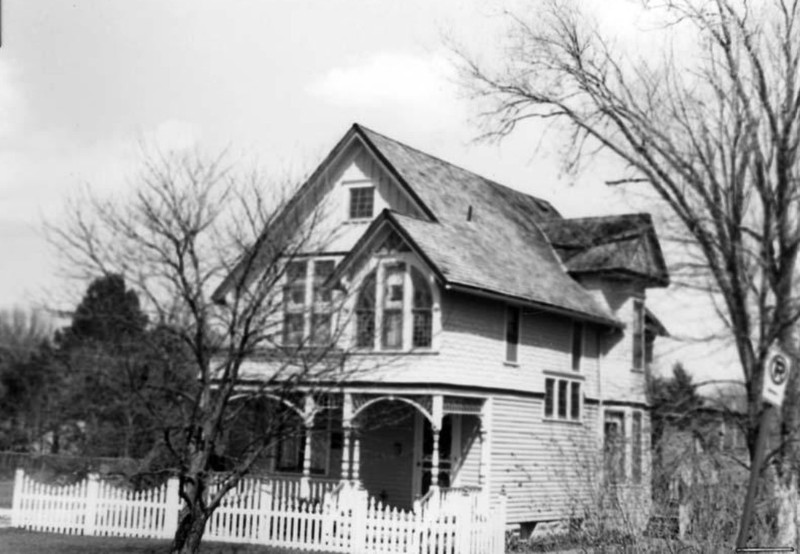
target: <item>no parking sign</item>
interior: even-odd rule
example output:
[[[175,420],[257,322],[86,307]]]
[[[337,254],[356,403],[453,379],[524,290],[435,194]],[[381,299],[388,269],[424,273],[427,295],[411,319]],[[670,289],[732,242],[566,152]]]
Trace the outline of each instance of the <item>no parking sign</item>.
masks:
[[[786,386],[791,368],[791,358],[779,348],[773,347],[768,354],[765,366],[765,372],[763,380],[762,393],[762,400],[771,404],[777,407],[781,407],[785,394]]]

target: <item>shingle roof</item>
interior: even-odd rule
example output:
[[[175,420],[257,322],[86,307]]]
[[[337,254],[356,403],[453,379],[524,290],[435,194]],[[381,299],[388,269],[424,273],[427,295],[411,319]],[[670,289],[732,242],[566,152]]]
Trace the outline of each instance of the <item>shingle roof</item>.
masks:
[[[637,276],[646,280],[652,285],[665,286],[669,283],[668,271],[656,236],[651,218],[648,214],[627,214],[625,215],[542,221],[541,226],[570,273],[620,273]]]
[[[426,221],[399,214],[392,214],[394,220],[437,267],[450,284],[462,285],[557,308],[607,322],[616,322],[614,317],[565,272],[560,261],[537,224],[562,216],[545,201],[504,186],[360,126],[355,127],[380,159],[393,168],[395,175],[411,188],[433,213],[437,221]]]

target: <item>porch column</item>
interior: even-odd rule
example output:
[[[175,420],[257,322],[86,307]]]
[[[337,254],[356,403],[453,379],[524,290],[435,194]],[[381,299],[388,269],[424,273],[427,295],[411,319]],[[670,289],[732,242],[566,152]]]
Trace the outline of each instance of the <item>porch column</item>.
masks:
[[[433,490],[435,495],[439,488],[440,453],[439,448],[439,440],[443,417],[443,395],[435,395],[432,399],[432,440],[431,473],[431,490]]]
[[[308,498],[310,494],[311,460],[314,418],[316,411],[316,405],[312,396],[310,394],[305,396],[303,418],[305,436],[302,475],[300,482],[300,496]]]
[[[353,412],[352,397],[350,393],[343,393],[342,419],[343,435],[341,470],[340,480],[344,481],[350,479],[350,469],[351,463],[350,450],[352,430],[352,414]]]
[[[491,427],[492,398],[486,398],[481,410],[480,421],[480,431],[481,451],[479,473],[479,482],[481,489],[481,493],[488,508],[491,495],[491,437],[490,433]]]
[[[353,482],[357,485],[359,484],[360,476],[360,439],[359,434],[357,428],[356,431],[353,435],[353,451],[352,474],[352,478]]]

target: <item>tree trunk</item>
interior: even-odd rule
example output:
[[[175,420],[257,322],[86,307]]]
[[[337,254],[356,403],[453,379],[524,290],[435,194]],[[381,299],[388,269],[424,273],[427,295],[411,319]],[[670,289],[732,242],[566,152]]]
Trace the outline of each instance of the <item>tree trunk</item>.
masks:
[[[197,506],[187,506],[181,512],[179,518],[178,527],[170,549],[170,554],[193,554],[199,551],[205,528],[208,517],[206,513]]]

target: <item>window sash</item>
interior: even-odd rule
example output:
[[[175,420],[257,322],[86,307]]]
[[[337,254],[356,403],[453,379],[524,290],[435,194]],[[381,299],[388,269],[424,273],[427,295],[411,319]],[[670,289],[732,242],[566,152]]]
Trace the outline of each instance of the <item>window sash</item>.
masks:
[[[632,478],[634,483],[638,484],[642,483],[643,447],[642,420],[642,413],[637,411],[633,413],[632,426]]]
[[[557,409],[559,419],[567,419],[567,413],[568,391],[569,382],[565,380],[558,380],[558,404]]]
[[[412,347],[430,347],[432,343],[432,310],[428,309],[413,309]]]
[[[349,190],[350,194],[349,215],[349,219],[364,219],[373,217],[374,205],[374,186],[367,186],[365,187],[351,187]]]
[[[579,322],[574,322],[572,326],[572,337],[571,360],[571,366],[573,371],[580,371],[583,353],[584,333],[584,325]]]
[[[545,417],[553,417],[554,413],[554,402],[555,380],[552,378],[545,378]]]
[[[506,361],[514,363],[518,362],[518,348],[520,332],[520,309],[517,307],[508,306],[506,312]]]

